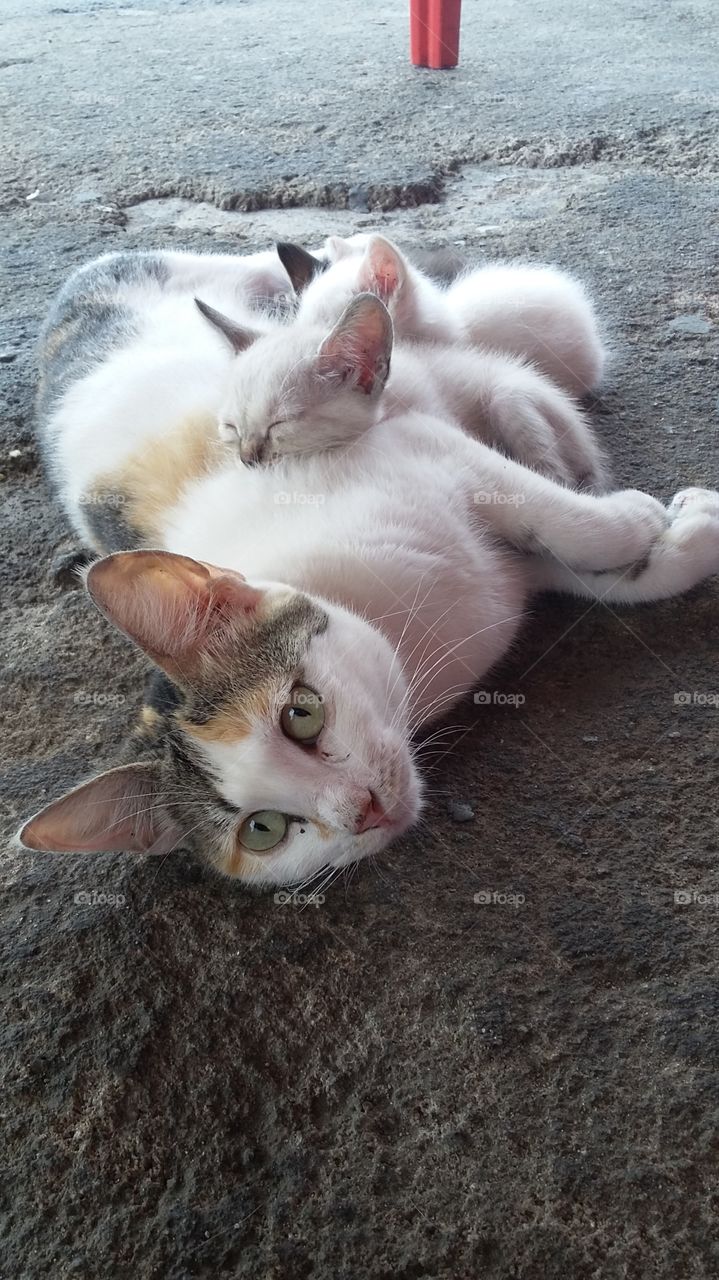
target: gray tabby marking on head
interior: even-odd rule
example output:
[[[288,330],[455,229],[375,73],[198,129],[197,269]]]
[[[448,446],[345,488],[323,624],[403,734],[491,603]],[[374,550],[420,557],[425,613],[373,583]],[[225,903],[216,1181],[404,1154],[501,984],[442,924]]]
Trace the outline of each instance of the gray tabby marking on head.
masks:
[[[294,675],[298,669],[313,637],[322,634],[328,626],[328,615],[308,597],[298,594],[254,627],[250,641],[243,645],[241,663],[227,660],[223,647],[219,647],[215,658],[208,657],[199,686],[184,691],[182,714],[189,726],[207,726],[212,736],[213,720],[220,725],[229,717],[237,723],[245,719],[248,706],[271,687]]]
[[[295,675],[314,635],[322,634],[329,623],[326,613],[307,597],[295,596],[254,630],[242,653],[242,664],[228,660],[225,640],[205,667],[198,684],[180,688],[161,671],[154,671],[146,684],[144,704],[123,754],[125,761],[155,757],[157,792],[179,831],[188,833],[176,843],[198,854],[218,870],[228,874],[238,874],[243,855],[232,834],[239,810],[224,799],[201,747],[202,742],[242,737],[242,726],[251,711],[261,709],[275,686]]]

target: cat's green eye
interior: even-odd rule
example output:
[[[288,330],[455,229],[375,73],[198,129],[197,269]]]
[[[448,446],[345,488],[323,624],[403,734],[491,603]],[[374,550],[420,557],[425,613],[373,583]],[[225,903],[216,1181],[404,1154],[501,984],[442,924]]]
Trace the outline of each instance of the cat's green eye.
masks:
[[[276,811],[258,811],[247,817],[239,829],[239,842],[248,850],[259,853],[268,851],[276,847],[286,835],[289,823],[285,815]]]
[[[321,696],[307,687],[298,685],[292,689],[288,703],[283,708],[281,714],[281,727],[285,735],[302,745],[309,746],[315,743],[324,725],[325,713]]]

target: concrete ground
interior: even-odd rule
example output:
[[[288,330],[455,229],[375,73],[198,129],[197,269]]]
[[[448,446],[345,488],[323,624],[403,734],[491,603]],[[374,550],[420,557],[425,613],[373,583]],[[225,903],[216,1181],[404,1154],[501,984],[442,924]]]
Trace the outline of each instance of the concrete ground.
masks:
[[[719,592],[716,580],[681,600],[631,612],[556,600],[541,603],[495,685],[515,700],[461,708],[434,763],[426,824],[312,910],[249,899],[180,855],[160,867],[122,857],[34,856],[4,844],[2,1099],[6,1135],[0,1275],[13,1280],[224,1277],[339,1280],[705,1278],[716,1274],[719,952],[716,645]],[[466,0],[460,69],[436,74],[408,66],[405,4],[262,0],[0,2],[0,189],[3,290],[0,334],[3,714],[0,762],[4,833],[48,797],[114,758],[139,696],[142,664],[67,583],[67,527],[42,483],[33,433],[34,340],[50,297],[73,266],[106,249],[169,246],[245,251],[280,235],[310,241],[326,231],[380,224],[402,241],[456,245],[475,256],[550,260],[575,270],[596,291],[614,354],[595,421],[615,460],[616,479],[667,497],[686,483],[718,484],[717,30],[714,0]]]

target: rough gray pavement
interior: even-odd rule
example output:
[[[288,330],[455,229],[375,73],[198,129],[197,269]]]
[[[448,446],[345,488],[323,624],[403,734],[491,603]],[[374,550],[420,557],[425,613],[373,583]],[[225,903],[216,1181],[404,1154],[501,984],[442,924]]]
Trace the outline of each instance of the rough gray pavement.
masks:
[[[39,857],[4,842],[2,1107],[6,1133],[0,1275],[7,1280],[226,1277],[339,1280],[704,1278],[717,1274],[718,952],[716,643],[719,591],[716,580],[682,600],[630,612],[553,599],[540,604],[495,685],[506,699],[461,708],[431,762],[433,796],[422,827],[311,910],[248,897],[180,855],[159,865],[121,857]],[[0,184],[3,285],[0,338],[3,712],[0,767],[5,835],[45,799],[114,757],[138,700],[142,665],[60,571],[72,543],[39,472],[32,422],[35,337],[50,297],[73,266],[106,249],[168,245],[244,251],[280,235],[303,239],[378,222],[403,241],[456,245],[477,256],[553,260],[578,272],[596,291],[614,354],[596,419],[619,480],[668,497],[686,483],[718,484],[717,26],[713,0],[606,0],[602,3],[467,0],[459,70],[439,74],[409,68],[404,4],[274,0],[33,4],[0,0]]]

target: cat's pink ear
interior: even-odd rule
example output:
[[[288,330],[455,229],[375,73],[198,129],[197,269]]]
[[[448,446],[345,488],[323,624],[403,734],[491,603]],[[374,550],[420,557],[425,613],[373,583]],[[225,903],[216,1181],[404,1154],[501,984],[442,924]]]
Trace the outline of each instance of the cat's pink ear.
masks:
[[[373,235],[369,240],[360,269],[358,283],[361,290],[373,293],[386,304],[399,293],[407,277],[406,265],[400,252],[390,241],[379,235]]]
[[[251,586],[238,572],[222,569],[164,551],[140,550],[116,553],[94,563],[86,575],[86,587],[95,604],[116,626],[133,640],[180,685],[194,682],[198,678],[204,654],[210,649],[217,650],[223,639],[251,625],[264,593]]]
[[[259,332],[240,324],[195,296],[195,303],[198,309],[205,319],[225,337],[234,351],[239,353],[245,350],[261,336]]]
[[[318,354],[318,368],[322,376],[351,384],[369,396],[382,390],[388,377],[393,339],[392,322],[385,306],[374,294],[359,294],[350,302],[334,328],[321,344]]]
[[[37,851],[68,852],[134,852],[152,854],[169,854],[180,842],[182,835],[161,803],[159,764],[150,763],[129,765],[110,770],[75,789],[53,802],[28,821],[19,833],[19,840],[26,848]]]

